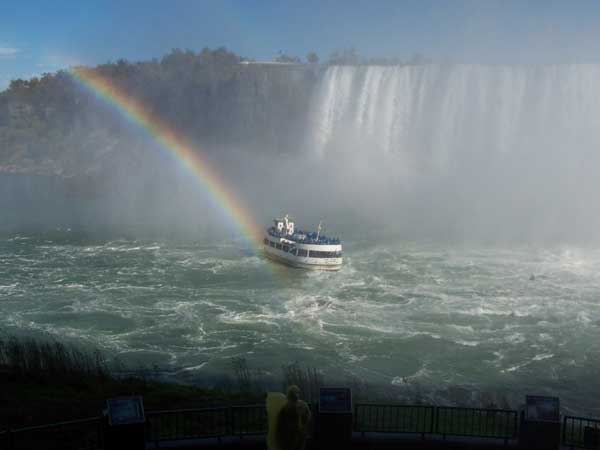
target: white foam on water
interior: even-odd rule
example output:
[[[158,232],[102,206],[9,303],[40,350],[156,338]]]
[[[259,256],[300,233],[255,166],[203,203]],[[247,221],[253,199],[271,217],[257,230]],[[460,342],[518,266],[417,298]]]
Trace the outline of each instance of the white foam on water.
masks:
[[[15,236],[6,240],[9,242],[22,241],[26,241],[34,239],[32,237],[17,235]]]
[[[538,354],[533,357],[533,361],[541,361],[547,359],[553,358],[554,356],[554,354],[550,353],[546,353],[542,354]]]
[[[394,376],[390,383],[395,386],[409,386],[417,382],[421,382],[431,377],[432,372],[428,369],[427,365],[424,365],[420,368],[414,373],[410,375],[404,376]]]
[[[88,287],[84,285],[77,283],[68,283],[70,284],[65,284],[61,285],[62,288],[69,289],[85,289]]]
[[[501,340],[505,343],[516,345],[524,343],[526,341],[526,337],[521,332],[517,332],[506,336],[502,339]]]
[[[586,311],[579,311],[576,318],[577,322],[582,324],[585,325],[589,325],[592,321],[592,319]]]
[[[227,324],[264,324],[275,328],[279,328],[282,326],[275,320],[278,316],[271,314],[265,314],[249,312],[230,312],[219,314],[218,319],[221,322]]]
[[[202,364],[183,368],[180,372],[185,372],[198,371],[202,369],[207,363],[207,362],[200,363]]]
[[[463,333],[471,334],[475,332],[475,331],[472,326],[473,325],[466,325],[448,324],[449,327]]]
[[[0,291],[9,293],[14,291],[19,285],[19,283],[12,283],[14,284],[4,285],[0,285]]]
[[[103,247],[104,250],[106,250],[114,252],[132,252],[141,250],[142,247],[138,246],[133,247],[113,246],[109,246],[107,247]]]

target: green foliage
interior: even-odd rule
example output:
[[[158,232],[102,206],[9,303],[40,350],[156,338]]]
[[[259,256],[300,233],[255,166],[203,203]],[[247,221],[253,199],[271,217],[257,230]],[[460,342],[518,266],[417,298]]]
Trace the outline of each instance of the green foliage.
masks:
[[[314,81],[309,74],[295,77],[286,66],[248,65],[240,64],[242,58],[223,47],[215,49],[205,48],[199,52],[176,49],[159,59],[139,62],[132,62],[122,59],[97,66],[92,69],[125,91],[149,112],[178,133],[203,147],[235,148],[241,146],[283,151],[280,135],[292,142],[298,139],[298,123],[303,119],[308,99],[306,93]],[[0,93],[0,172],[17,168],[19,172],[74,175],[85,173],[101,173],[114,167],[139,166],[137,160],[151,156],[148,152],[139,155],[146,147],[141,145],[140,132],[87,89],[83,87],[65,70],[28,80],[13,80],[7,90]],[[280,59],[289,62],[299,62],[298,58],[280,54]]]
[[[103,355],[99,351],[89,352],[54,341],[41,341],[29,338],[21,339],[12,336],[5,338],[0,338],[0,370],[15,377],[25,377],[45,382],[58,378],[64,381],[77,382],[83,378],[89,377],[103,379],[107,377],[107,369]]]
[[[18,427],[98,416],[104,407],[107,398],[128,395],[143,395],[145,407],[149,410],[208,407],[217,405],[255,403],[262,401],[262,395],[251,392],[229,392],[218,389],[205,389],[179,384],[158,382],[136,372],[126,377],[116,375],[125,368],[122,363],[108,365],[105,357],[99,350],[86,350],[49,339],[45,340],[10,336],[1,336],[0,344],[0,422],[9,427]]]
[[[316,64],[319,62],[319,58],[317,54],[315,52],[311,51],[306,56],[306,61],[310,64]]]
[[[250,392],[252,385],[252,376],[250,371],[248,367],[246,359],[238,357],[232,359],[231,363],[232,369],[234,373],[237,380],[238,387],[241,392]]]
[[[293,56],[291,56],[281,51],[280,51],[275,59],[276,62],[294,64],[300,64],[300,58]]]
[[[291,364],[282,366],[283,378],[283,391],[285,392],[288,387],[292,385],[297,385],[300,389],[302,398],[309,402],[314,402],[318,401],[319,395],[319,388],[325,385],[323,375],[315,368],[301,366],[296,362]]]
[[[361,59],[354,48],[347,48],[349,49],[337,50],[332,53],[329,58],[328,64],[333,65],[357,65],[361,63]]]

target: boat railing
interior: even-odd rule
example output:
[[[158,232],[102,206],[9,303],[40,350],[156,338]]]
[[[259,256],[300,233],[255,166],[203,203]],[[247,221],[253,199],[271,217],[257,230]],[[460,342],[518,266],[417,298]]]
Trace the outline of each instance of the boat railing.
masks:
[[[280,232],[274,228],[269,228],[267,233],[271,236],[279,238],[284,238],[288,239],[293,240],[297,243],[320,245],[339,245],[341,242],[339,238],[330,238],[326,236],[319,236],[317,240],[317,233],[312,232],[308,233],[299,230],[291,236],[284,232]],[[297,236],[303,236],[302,240]]]

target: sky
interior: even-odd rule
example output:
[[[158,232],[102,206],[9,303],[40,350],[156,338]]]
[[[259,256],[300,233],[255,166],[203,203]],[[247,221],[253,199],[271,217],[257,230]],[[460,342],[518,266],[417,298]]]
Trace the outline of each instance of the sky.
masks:
[[[389,0],[352,1],[212,0],[42,1],[0,0],[0,90],[6,88],[11,79],[28,78],[79,64],[97,64],[124,58],[134,61],[160,57],[175,47],[198,51],[205,47],[214,48],[224,46],[242,56],[268,60],[281,52],[302,57],[313,50],[324,60],[336,49],[355,48],[359,54],[371,57],[396,57],[407,59],[417,53],[434,60],[487,63],[577,63],[596,62],[600,57],[600,1],[592,0],[557,1],[553,0]]]

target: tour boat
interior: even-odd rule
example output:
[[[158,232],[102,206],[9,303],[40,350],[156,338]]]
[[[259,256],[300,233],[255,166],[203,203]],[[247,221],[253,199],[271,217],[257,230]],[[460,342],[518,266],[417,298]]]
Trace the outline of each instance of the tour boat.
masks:
[[[274,261],[294,267],[306,269],[336,271],[342,267],[342,246],[339,238],[331,238],[321,234],[321,222],[316,232],[307,232],[295,229],[294,224],[287,215],[282,219],[274,219],[274,225],[267,229],[263,242],[265,255]]]

